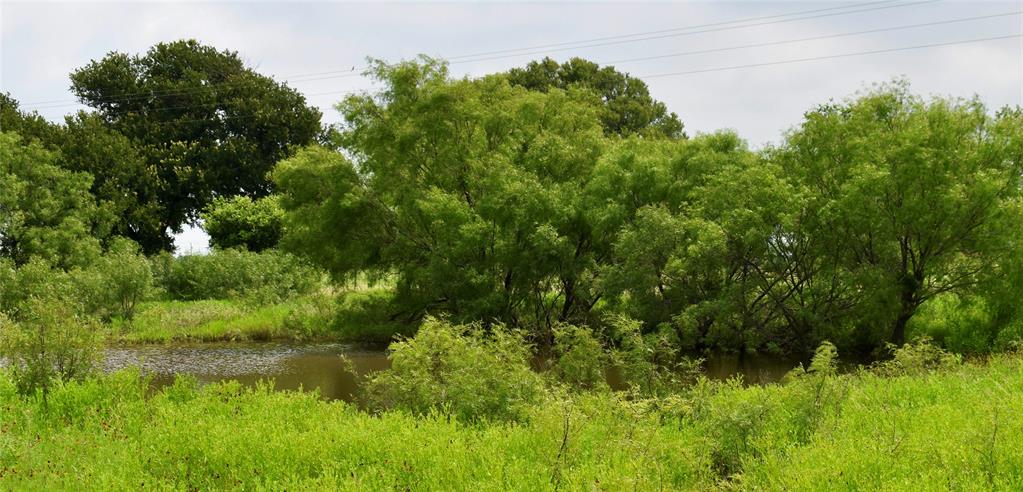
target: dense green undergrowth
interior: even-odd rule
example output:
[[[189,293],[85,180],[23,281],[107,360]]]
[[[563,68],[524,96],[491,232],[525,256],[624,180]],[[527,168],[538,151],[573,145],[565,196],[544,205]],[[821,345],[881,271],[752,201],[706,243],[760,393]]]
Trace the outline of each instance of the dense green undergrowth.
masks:
[[[984,362],[961,364],[917,351],[877,369],[838,377],[813,365],[806,371],[796,371],[786,384],[745,387],[737,381],[722,383],[700,380],[684,391],[662,398],[630,398],[604,390],[572,392],[550,385],[541,400],[524,408],[516,420],[463,420],[439,408],[426,413],[397,410],[368,413],[347,403],[322,401],[314,393],[274,392],[269,385],[249,389],[231,381],[199,388],[187,378],[150,395],[144,380],[131,370],[54,387],[45,406],[39,398],[19,395],[6,375],[0,377],[0,489],[155,489],[508,490],[686,490],[696,489],[787,490],[1019,490],[1023,485],[1023,420],[1023,360],[1017,355],[995,356]]]
[[[310,295],[279,303],[257,306],[234,300],[158,301],[144,303],[139,310],[139,314],[131,321],[116,320],[112,325],[112,340],[119,343],[159,343],[175,341],[261,341],[279,339],[300,340],[330,338],[335,336],[331,326],[332,299],[323,295]]]

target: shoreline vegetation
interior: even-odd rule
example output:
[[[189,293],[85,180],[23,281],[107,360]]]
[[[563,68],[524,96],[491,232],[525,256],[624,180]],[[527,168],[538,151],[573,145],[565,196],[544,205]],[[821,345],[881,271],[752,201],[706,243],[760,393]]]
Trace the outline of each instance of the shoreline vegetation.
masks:
[[[754,149],[733,130],[687,135],[682,121],[632,75],[582,59],[534,61],[520,68],[478,77],[452,77],[446,61],[423,56],[395,63],[369,59],[364,74],[376,89],[349,94],[335,106],[342,123],[328,126],[300,92],[247,66],[238,53],[186,40],[158,44],[141,54],[109,53],[71,73],[72,91],[88,109],[52,123],[0,93],[0,462],[0,489],[592,490],[1023,490],[1023,304],[1023,107],[987,108],[978,97],[917,96],[904,79],[877,84],[843,101],[830,100],[806,111],[776,144]],[[274,391],[273,382],[202,384],[187,375],[158,390],[138,369],[101,373],[105,344],[332,339],[388,345],[386,370],[358,374],[354,362],[325,355],[357,376],[358,404],[321,400],[315,392]],[[740,377],[712,381],[703,354],[761,354],[806,361],[777,384],[746,385]],[[173,256],[172,231],[200,223],[211,236],[210,254]],[[838,356],[871,364],[846,371]]]
[[[579,391],[551,383],[543,384],[533,402],[518,408],[515,418],[453,419],[450,413],[400,408],[368,413],[346,403],[321,401],[312,393],[273,391],[271,383],[251,389],[228,381],[200,388],[186,377],[154,394],[147,394],[144,379],[131,370],[54,386],[45,405],[39,397],[19,396],[10,378],[0,374],[0,403],[5,417],[0,442],[0,482],[6,488],[26,490],[95,489],[201,489],[461,490],[468,484],[479,490],[822,490],[942,490],[981,487],[992,490],[1019,490],[1023,481],[1023,423],[1014,416],[1023,414],[1023,357],[1008,353],[969,363],[942,362],[919,351],[896,366],[884,366],[840,376],[828,372],[824,362],[792,375],[784,384],[745,387],[740,384],[699,379],[685,390],[666,396],[643,397],[600,390]]]

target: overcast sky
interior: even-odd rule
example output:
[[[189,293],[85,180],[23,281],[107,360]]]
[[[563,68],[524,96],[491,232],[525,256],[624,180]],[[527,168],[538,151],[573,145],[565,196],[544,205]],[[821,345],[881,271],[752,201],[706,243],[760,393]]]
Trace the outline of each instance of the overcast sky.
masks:
[[[905,77],[917,93],[980,97],[992,108],[1023,103],[1023,1],[985,2],[903,0],[883,2],[781,2],[771,1],[634,3],[495,3],[183,2],[112,3],[0,2],[0,90],[9,92],[27,108],[55,121],[78,109],[68,89],[70,71],[112,51],[137,53],[160,41],[194,38],[222,49],[236,50],[257,71],[288,82],[322,110],[327,121],[339,120],[332,106],[347,91],[370,88],[369,82],[344,71],[363,66],[367,56],[394,61],[422,53],[443,58],[498,51],[502,57],[451,64],[454,75],[479,75],[518,66],[547,54],[560,60],[578,55],[646,79],[654,96],[679,115],[690,134],[732,128],[756,147],[775,142],[814,105],[846,97],[874,83]],[[179,251],[206,250],[206,239],[200,231],[190,230],[178,237]],[[789,63],[780,62],[936,44],[944,46]],[[774,45],[728,50],[719,49],[767,43]],[[675,56],[660,56],[707,50],[716,52]],[[957,42],[1007,36],[1011,38],[963,43]],[[719,69],[766,63],[771,65],[724,70]],[[792,43],[777,42],[831,36]],[[869,30],[882,32],[839,36]],[[505,51],[540,46],[525,52]],[[988,18],[948,23],[981,16]]]

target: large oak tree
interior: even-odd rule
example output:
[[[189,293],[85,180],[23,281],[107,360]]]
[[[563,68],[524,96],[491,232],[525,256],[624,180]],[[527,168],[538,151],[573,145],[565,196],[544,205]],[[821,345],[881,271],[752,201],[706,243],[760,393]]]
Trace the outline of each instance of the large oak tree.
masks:
[[[261,197],[272,191],[267,175],[274,163],[291,155],[294,148],[314,142],[321,131],[319,110],[308,106],[300,93],[247,67],[236,52],[221,51],[193,40],[157,44],[142,56],[113,52],[72,73],[72,90],[84,104],[95,108],[104,123],[133,142],[144,163],[146,178],[132,183],[125,182],[121,172],[110,178],[97,175],[97,185],[103,187],[115,181],[125,184],[123,192],[139,195],[138,213],[155,215],[155,223],[127,225],[127,233],[149,252],[172,247],[168,230],[176,231],[192,220],[216,197],[242,196]],[[85,118],[71,123],[90,124]]]

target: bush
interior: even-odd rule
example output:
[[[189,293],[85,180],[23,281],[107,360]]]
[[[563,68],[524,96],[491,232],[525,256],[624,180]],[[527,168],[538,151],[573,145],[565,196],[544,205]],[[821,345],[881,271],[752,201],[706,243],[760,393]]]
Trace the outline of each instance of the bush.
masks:
[[[209,235],[211,244],[215,247],[223,249],[232,248],[243,248],[256,252],[276,247],[282,235],[284,213],[280,206],[278,197],[273,195],[255,200],[244,196],[238,196],[231,198],[216,198],[202,215],[204,228]]]
[[[395,295],[393,289],[385,288],[371,288],[364,290],[344,292],[338,295],[333,324],[335,330],[343,339],[352,341],[389,343],[399,336],[412,336],[417,326],[393,319],[391,313],[397,309],[394,302]]]
[[[129,321],[134,317],[138,304],[146,299],[152,290],[153,284],[152,268],[148,260],[141,253],[137,244],[127,239],[119,238],[112,242],[107,252],[87,268],[74,270],[71,275],[79,297],[88,313],[107,319],[117,316]]]
[[[583,389],[603,388],[607,386],[604,370],[607,364],[607,355],[601,342],[589,328],[568,325],[554,327],[554,347],[555,356],[554,371],[559,379],[574,388]]]
[[[0,353],[7,359],[10,371],[19,391],[25,395],[41,390],[44,399],[55,381],[65,382],[89,375],[97,366],[100,355],[100,345],[99,326],[93,319],[79,315],[64,301],[59,300],[55,296],[39,297],[33,296],[20,305],[16,321],[0,313]]]
[[[662,325],[658,331],[646,334],[641,333],[641,323],[625,317],[615,316],[608,321],[614,338],[618,340],[618,345],[612,352],[613,363],[619,370],[624,381],[633,392],[643,395],[663,395],[680,391],[696,380],[702,372],[703,359],[691,359],[680,355],[680,343],[674,331],[666,325]]]
[[[206,255],[190,255],[174,259],[166,272],[161,272],[163,286],[171,298],[175,300],[225,299],[242,298],[264,303],[277,302],[310,292],[320,285],[322,274],[295,256],[274,250],[257,253],[240,250],[230,249],[226,250],[215,250]]]
[[[875,370],[887,376],[912,375],[934,371],[951,369],[961,364],[962,360],[960,355],[948,352],[935,345],[929,337],[921,337],[900,347],[889,345],[889,348],[892,352],[892,359],[875,364]]]
[[[497,326],[485,334],[479,325],[455,325],[428,317],[414,338],[398,341],[390,345],[391,369],[375,374],[365,384],[365,397],[371,408],[379,410],[395,408],[407,410],[419,415],[440,411],[466,421],[490,420],[516,420],[523,417],[525,409],[539,400],[543,393],[542,379],[529,366],[531,351],[522,333]]]

